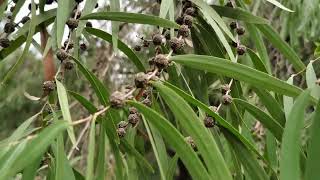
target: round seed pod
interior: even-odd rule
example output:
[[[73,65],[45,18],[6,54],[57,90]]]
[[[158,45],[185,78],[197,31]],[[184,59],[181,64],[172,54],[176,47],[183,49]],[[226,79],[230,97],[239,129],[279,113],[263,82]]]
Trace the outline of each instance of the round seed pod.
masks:
[[[49,5],[50,5],[55,1],[53,0],[46,0],[46,4]]]
[[[83,51],[86,51],[87,49],[87,45],[85,43],[81,43],[80,45],[80,49]]]
[[[178,18],[174,21],[178,24],[181,25],[183,24],[183,16],[181,16],[177,17]]]
[[[66,23],[70,30],[71,29],[72,30],[78,27],[78,20],[71,18],[66,22],[68,23]]]
[[[61,61],[61,62],[65,60],[70,56],[68,54],[65,50],[61,49],[56,53],[57,58]]]
[[[230,91],[230,86],[227,84],[225,84],[221,86],[221,91],[224,95],[225,94],[229,91]]]
[[[243,55],[246,51],[246,47],[241,45],[237,47],[237,54],[239,55]]]
[[[228,105],[232,103],[232,97],[229,95],[223,95],[222,98],[222,102],[224,105]]]
[[[196,151],[197,151],[197,147],[192,137],[190,136],[186,137],[185,136],[185,141]]]
[[[185,15],[183,20],[183,24],[187,25],[190,29],[192,27],[193,17],[189,15]]]
[[[197,13],[195,8],[194,7],[190,7],[186,9],[184,13],[187,15],[193,16],[193,18],[196,14]]]
[[[65,69],[68,70],[72,70],[74,66],[73,62],[69,60],[63,62],[64,64]]]
[[[45,81],[42,86],[43,91],[48,92],[52,92],[55,88],[55,83],[52,81]]]
[[[15,31],[15,24],[12,22],[7,22],[4,27],[4,32],[9,34]]]
[[[143,47],[149,47],[150,43],[148,40],[143,40]]]
[[[30,17],[26,16],[21,19],[21,23],[24,24],[30,20]]]
[[[178,31],[178,36],[187,37],[189,36],[190,32],[190,31],[187,25],[181,25]]]
[[[89,21],[87,22],[86,23],[86,27],[93,27],[91,22]]]
[[[138,110],[134,107],[130,107],[129,109],[129,113],[132,114],[138,114]]]
[[[170,42],[170,46],[174,53],[178,52],[180,50],[184,47],[184,41],[181,39],[175,37],[171,39]]]
[[[139,114],[129,114],[128,118],[128,122],[134,126],[139,122],[141,118]]]
[[[160,69],[163,69],[168,67],[169,63],[169,61],[166,55],[162,54],[158,54],[154,59],[154,62],[156,66]]]
[[[152,38],[153,43],[155,46],[159,46],[159,45],[163,44],[164,38],[161,34],[154,34]]]
[[[148,78],[146,74],[142,72],[141,72],[136,74],[134,82],[135,82],[135,86],[138,88],[144,88],[146,85],[148,81],[147,77]]]
[[[126,134],[126,132],[125,128],[119,128],[116,130],[119,137],[121,138],[125,136]]]
[[[229,27],[233,30],[237,28],[237,22],[236,21],[232,21],[229,26],[231,26]]]
[[[152,101],[148,98],[147,98],[143,100],[142,103],[147,106],[150,107],[152,106]]]
[[[135,45],[134,48],[135,51],[141,51],[141,46],[139,45]]]
[[[215,121],[213,117],[207,116],[206,116],[204,120],[204,124],[206,126],[204,127],[211,128],[215,126]]]
[[[245,29],[242,27],[238,27],[236,30],[237,34],[239,35],[243,35],[245,33]]]
[[[7,38],[0,38],[0,46],[4,48],[6,48],[10,46],[10,40]]]
[[[129,123],[125,121],[121,121],[117,124],[118,128],[125,128],[123,129],[127,128],[128,124]]]
[[[112,93],[110,97],[110,101],[111,107],[116,108],[122,108],[125,104],[125,100],[124,98],[125,94],[121,93],[123,92],[116,91]]]

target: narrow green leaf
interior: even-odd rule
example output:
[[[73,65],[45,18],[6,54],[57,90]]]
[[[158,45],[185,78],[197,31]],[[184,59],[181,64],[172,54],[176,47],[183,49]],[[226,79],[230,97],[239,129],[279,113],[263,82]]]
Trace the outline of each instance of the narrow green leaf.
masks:
[[[16,3],[15,2],[15,6],[13,7],[15,7],[12,13],[12,19],[15,19],[16,16],[21,9],[22,5],[23,6],[25,2],[26,1],[20,0]]]
[[[91,113],[93,114],[94,113],[97,111],[97,108],[88,100],[79,94],[75,92],[71,91],[69,91],[67,92],[71,95],[83,106]]]
[[[288,117],[291,109],[293,105],[293,99],[292,97],[284,96],[283,97],[283,103],[284,109],[286,120],[288,120]],[[287,83],[293,85],[293,80],[294,76],[291,76],[287,81]]]
[[[119,22],[116,21],[112,21],[111,25],[112,27],[112,43],[114,51],[115,53],[118,45],[118,40],[119,24],[120,26]],[[113,12],[119,12],[120,10],[120,1],[118,0],[110,0],[110,11]]]
[[[71,0],[61,0],[59,1],[58,2],[58,7],[56,17],[57,22],[56,25],[56,40],[58,48],[62,47],[61,46],[61,42],[64,34],[65,24],[67,21],[69,17],[72,10],[74,9],[75,1]]]
[[[220,151],[216,143],[211,135],[201,122],[190,106],[189,106],[185,100],[172,90],[159,82],[154,82],[153,85],[158,91],[172,111],[176,118],[180,123],[183,128],[194,140],[200,153],[204,160],[208,168],[209,173],[212,179],[232,179],[230,171],[228,169]]]
[[[96,13],[92,13],[87,15],[80,18],[80,20],[86,20],[90,19],[103,20],[107,20],[124,22],[131,23],[143,24],[156,25],[161,27],[174,28],[179,28],[179,25],[169,20],[150,15],[134,13],[118,12],[98,12]]]
[[[95,145],[95,118],[97,117],[93,117],[93,118],[91,121],[90,131],[89,138],[88,152],[87,159],[86,178],[86,180],[93,180],[94,178],[94,163]]]
[[[131,48],[130,48],[123,42],[119,39],[118,40],[118,49],[122,51],[123,53],[127,55],[128,58],[132,61],[139,71],[143,71],[144,72],[146,71],[144,66],[142,62],[139,58],[134,52]],[[104,40],[109,42],[110,44],[112,41],[112,35],[111,35],[108,33],[99,29],[91,28],[85,28],[85,31]]]
[[[320,87],[317,85],[316,84],[317,79],[315,71],[313,67],[313,63],[311,62],[307,65],[306,72],[306,82],[309,89],[311,89],[311,95],[316,98],[319,99],[320,97]]]
[[[87,0],[85,3],[84,7],[81,13],[81,16],[84,16],[92,12],[93,8],[94,9],[97,2],[97,0]],[[87,21],[80,21],[77,28],[76,33],[76,37],[80,37],[82,34],[82,32],[85,26],[86,22]]]
[[[281,149],[280,156],[280,179],[284,179],[297,180],[301,179],[300,165],[299,162],[300,157],[301,137],[301,131],[303,127],[304,121],[304,113],[307,106],[310,102],[310,91],[306,90],[297,98],[289,114],[284,131],[282,139]]]
[[[152,109],[145,106],[140,103],[130,101],[127,103],[135,107],[145,116],[146,120],[154,125],[159,131],[163,136],[165,140],[169,143],[176,152],[188,170],[191,176],[195,179],[205,179],[203,180],[211,179],[203,165],[191,146],[187,144],[183,137],[174,126],[170,124],[168,120],[167,120]]]
[[[62,83],[60,81],[56,80],[57,90],[58,97],[61,110],[62,111],[63,119],[69,122],[70,123],[72,123],[71,115],[70,113],[68,99],[66,90]],[[68,134],[72,143],[75,144],[76,142],[76,140],[73,128],[71,125],[68,129]]]
[[[41,161],[41,158],[39,158],[36,160],[30,165],[23,170],[22,180],[30,180],[35,179],[37,172],[38,169]]]
[[[279,2],[275,0],[266,0],[269,2],[273,4],[281,9],[282,9],[289,12],[295,12],[291,10],[286,7]]]
[[[264,63],[263,62],[256,53],[252,50],[248,48],[247,51],[256,69],[262,72],[267,73],[268,73],[267,69]]]
[[[269,90],[272,90],[278,93],[283,94],[294,97],[300,94],[301,90],[300,88],[290,85],[283,81],[269,75],[256,70],[241,64],[231,62],[224,59],[210,56],[194,55],[177,55],[179,56],[174,56],[169,59],[183,65],[185,65],[196,69],[203,70],[213,73],[226,76],[242,81],[249,83],[254,86],[258,87],[262,87]]]
[[[176,153],[173,158],[170,160],[167,173],[166,175],[166,179],[169,180],[173,180],[175,172],[176,172],[177,165],[178,159],[179,161],[179,157]]]
[[[105,178],[106,172],[106,165],[105,158],[106,160],[106,155],[105,150],[106,152],[105,137],[105,130],[103,126],[100,126],[99,138],[98,147],[99,145],[98,152],[98,157],[96,167],[96,179],[99,180],[104,180]]]
[[[5,14],[6,13],[4,13],[7,6],[8,0],[3,0],[1,5],[0,8],[0,19],[2,19]]]

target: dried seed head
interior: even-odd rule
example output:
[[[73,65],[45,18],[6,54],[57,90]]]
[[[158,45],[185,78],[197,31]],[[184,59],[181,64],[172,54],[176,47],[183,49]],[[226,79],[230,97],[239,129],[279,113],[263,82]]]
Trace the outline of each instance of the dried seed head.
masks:
[[[65,49],[67,45],[68,45],[68,50],[73,48],[74,46],[75,45],[71,42],[69,42],[69,45],[68,42],[68,40],[67,40],[65,41],[64,42],[64,49]]]
[[[183,23],[183,18],[184,20],[183,16],[179,16],[175,21],[177,24],[182,25]]]
[[[45,81],[42,86],[43,91],[48,92],[52,92],[55,88],[55,83],[52,81]]]
[[[46,4],[50,5],[51,4],[55,1],[53,0],[46,0]]]
[[[190,29],[192,27],[193,17],[189,15],[185,15],[183,19],[183,24],[184,24],[188,26]]]
[[[170,40],[171,34],[170,36],[170,31],[167,30],[164,35],[166,40]]]
[[[129,109],[129,113],[132,114],[137,114],[138,112],[138,110],[134,107],[130,107]]]
[[[128,126],[128,122],[124,121],[121,121],[117,124],[118,128],[124,128],[124,129]]]
[[[148,78],[146,74],[142,72],[141,72],[136,74],[134,82],[135,82],[135,86],[138,88],[142,88],[145,87],[148,81],[147,77]]]
[[[148,98],[147,98],[143,100],[142,103],[147,106],[150,107],[152,106],[152,101]]]
[[[187,37],[189,36],[190,32],[190,31],[187,25],[181,25],[178,31],[178,36]]]
[[[129,114],[128,118],[128,122],[134,126],[139,122],[141,118],[139,114]]]
[[[239,55],[243,55],[246,51],[246,47],[242,45],[241,45],[237,47],[237,54]]]
[[[211,128],[215,126],[215,121],[213,117],[207,116],[206,116],[204,120],[204,124],[206,126],[204,127]]]
[[[238,22],[234,21],[229,24],[231,25],[229,25],[232,30],[236,29],[237,27],[237,23]]]
[[[242,27],[238,27],[236,30],[237,34],[239,35],[243,35],[245,33],[245,29]]]
[[[26,16],[21,19],[21,23],[24,24],[30,20],[30,17]]]
[[[169,63],[169,61],[166,55],[162,54],[158,54],[154,59],[154,62],[156,66],[160,69],[163,69],[168,67]]]
[[[87,45],[85,43],[81,43],[80,45],[80,49],[83,51],[86,51],[87,49]]]
[[[87,21],[89,22],[86,22],[86,27],[93,27],[91,22]]]
[[[185,12],[186,15],[195,16],[196,14],[196,9],[194,7],[190,7],[186,9]]]
[[[181,39],[175,37],[171,39],[170,42],[170,46],[174,53],[178,52],[180,50],[184,47],[184,41]]]
[[[7,22],[4,27],[4,32],[9,34],[15,31],[15,24],[12,22]]]
[[[4,48],[6,48],[10,46],[10,40],[7,38],[0,38],[0,46]]]
[[[228,105],[231,104],[232,100],[232,97],[229,95],[223,95],[222,98],[222,102],[224,105]]]
[[[63,61],[65,69],[68,70],[72,70],[74,66],[73,62],[69,60],[65,60],[67,61]]]
[[[222,94],[226,94],[230,89],[230,86],[228,84],[224,84],[221,86],[221,90]]]
[[[151,57],[148,61],[148,64],[151,66],[155,64],[154,58],[155,59],[153,56],[152,59]]]
[[[118,136],[121,138],[125,136],[126,135],[126,131],[125,128],[118,128],[117,131]]]
[[[196,151],[197,151],[197,147],[192,137],[190,136],[186,137],[185,136],[185,141]]]
[[[141,46],[139,45],[135,45],[134,48],[135,51],[141,51]]]
[[[68,54],[65,50],[61,49],[56,53],[57,58],[61,61],[61,62],[65,60],[70,56]]]
[[[164,37],[160,34],[156,34],[154,35],[153,35],[152,39],[153,43],[155,46],[159,46],[159,45],[163,44],[164,40]]]
[[[149,47],[150,43],[148,40],[143,40],[143,47]]]
[[[80,22],[76,19],[70,18],[66,23],[70,30],[71,29],[72,30],[78,27],[78,22]]]
[[[110,97],[110,101],[111,107],[116,108],[122,108],[125,104],[125,100],[124,98],[125,94],[121,93],[123,92],[116,91],[112,93]]]

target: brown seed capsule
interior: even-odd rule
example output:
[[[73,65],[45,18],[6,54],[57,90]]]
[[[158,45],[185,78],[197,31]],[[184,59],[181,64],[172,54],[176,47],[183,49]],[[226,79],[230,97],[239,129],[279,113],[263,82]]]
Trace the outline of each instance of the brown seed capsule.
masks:
[[[183,24],[187,25],[190,29],[192,26],[193,21],[193,17],[189,15],[185,15],[183,19]]]
[[[69,42],[69,45],[68,42],[68,40],[67,40],[65,41],[64,42],[64,49],[65,49],[67,45],[68,45],[68,50],[73,48],[74,46],[75,45],[71,42]]]
[[[183,18],[184,20],[183,16],[179,16],[175,21],[177,24],[182,25],[183,23]]]
[[[125,128],[118,128],[117,131],[118,136],[121,138],[125,136],[126,135],[126,131]]]
[[[46,93],[52,92],[55,88],[55,83],[52,81],[45,81],[42,86],[43,91],[48,92]]]
[[[121,93],[123,92],[116,91],[112,93],[110,97],[110,101],[111,107],[116,108],[122,108],[125,104],[125,100],[124,98],[125,94]]]
[[[128,122],[125,121],[121,121],[117,124],[118,128],[122,128],[126,129],[128,125]]]
[[[178,36],[187,37],[189,36],[190,32],[190,31],[187,25],[181,25],[178,31]]]
[[[155,64],[154,59],[156,58],[153,57],[148,60],[148,64],[151,66]]]
[[[7,22],[4,27],[4,32],[9,34],[15,31],[15,24],[12,22]]]
[[[65,50],[61,49],[56,53],[57,58],[61,61],[61,62],[65,60],[70,56],[68,54]]]
[[[197,147],[192,137],[190,136],[186,137],[185,136],[185,141],[192,147],[194,151],[197,151]]]
[[[68,23],[66,23],[70,30],[71,29],[72,30],[78,27],[78,23],[79,21],[75,19],[71,18],[66,22]]]
[[[74,66],[73,62],[69,61],[71,60],[65,60],[67,61],[63,61],[65,69],[68,70],[72,70]]]
[[[93,27],[91,22],[87,21],[89,22],[86,22],[86,27]]]
[[[129,113],[132,114],[137,114],[138,112],[138,110],[134,107],[130,107],[129,109]]]
[[[169,63],[169,61],[166,55],[162,54],[158,54],[154,59],[154,62],[157,68],[158,67],[159,69],[163,69],[168,67]]]
[[[160,34],[156,34],[154,35],[153,35],[152,39],[153,43],[155,46],[159,46],[159,45],[163,44],[164,40],[164,37]]]
[[[150,43],[148,40],[143,40],[143,47],[149,47]]]
[[[221,87],[221,91],[224,95],[225,94],[229,91],[230,91],[230,86],[227,84],[223,84]]]
[[[223,95],[222,98],[222,102],[224,105],[228,105],[231,104],[232,100],[232,97],[229,95]]]
[[[21,19],[21,23],[24,24],[30,20],[31,19],[27,16],[26,16]]]
[[[129,114],[128,118],[128,122],[134,126],[139,122],[141,118],[139,114]]]
[[[204,124],[206,126],[204,127],[211,128],[215,126],[215,121],[213,117],[207,116],[206,116],[204,120]]]
[[[147,106],[150,107],[152,106],[152,101],[148,98],[147,98],[143,100],[142,103]]]
[[[80,49],[83,51],[86,51],[87,49],[87,45],[85,43],[81,43],[80,45]]]
[[[196,15],[196,9],[194,7],[190,7],[186,9],[184,13],[187,15],[194,16]]]
[[[237,22],[234,21],[229,24],[231,25],[229,25],[232,30],[236,29],[237,27]]]
[[[141,46],[139,45],[135,45],[134,48],[135,51],[141,51]]]
[[[243,55],[246,51],[246,47],[241,45],[237,47],[237,54],[239,55]]]
[[[142,72],[141,72],[136,74],[134,82],[135,82],[135,86],[138,88],[144,88],[146,85],[148,81],[147,77],[148,78],[146,74]]]
[[[243,35],[245,33],[245,29],[242,27],[238,27],[236,30],[237,34],[239,35]]]
[[[0,38],[0,46],[4,48],[6,48],[10,46],[10,40],[7,38]]]
[[[178,52],[180,50],[184,47],[184,41],[181,39],[175,37],[171,39],[170,42],[170,46],[174,53]]]

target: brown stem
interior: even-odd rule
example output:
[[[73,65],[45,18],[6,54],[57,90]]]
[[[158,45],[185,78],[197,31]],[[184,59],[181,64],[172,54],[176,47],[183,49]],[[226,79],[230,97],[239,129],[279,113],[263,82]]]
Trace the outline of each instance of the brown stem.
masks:
[[[50,48],[48,52],[43,58],[44,77],[45,81],[47,81],[54,80],[55,72],[55,67],[53,53],[52,48]],[[46,46],[48,39],[49,35],[45,27],[42,27],[44,28],[40,31],[41,41],[41,46],[42,50],[44,50]]]

